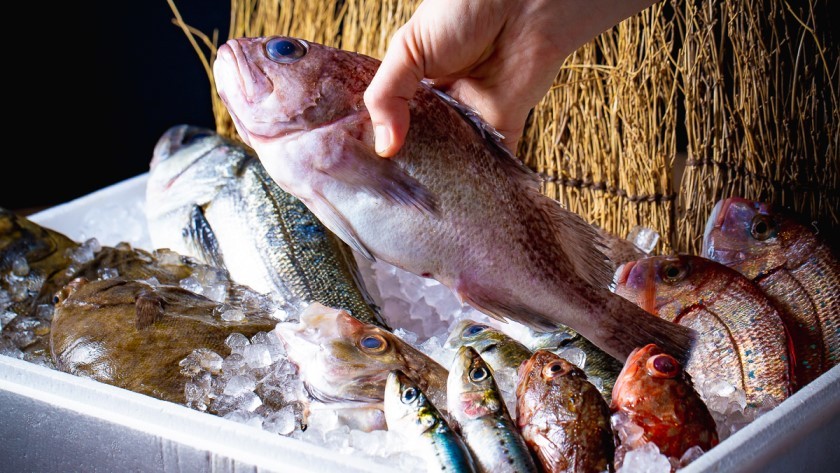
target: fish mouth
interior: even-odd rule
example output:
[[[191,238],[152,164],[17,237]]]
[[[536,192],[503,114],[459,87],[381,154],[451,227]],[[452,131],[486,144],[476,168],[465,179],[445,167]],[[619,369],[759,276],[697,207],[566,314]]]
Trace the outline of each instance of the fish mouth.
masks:
[[[632,270],[637,262],[635,261],[631,261],[623,264],[616,270],[614,280],[614,287],[625,285]]]

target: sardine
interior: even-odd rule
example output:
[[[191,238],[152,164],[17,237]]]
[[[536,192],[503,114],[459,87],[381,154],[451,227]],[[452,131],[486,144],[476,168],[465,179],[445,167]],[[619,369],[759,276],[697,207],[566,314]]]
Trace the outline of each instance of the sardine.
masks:
[[[620,468],[625,454],[629,451],[637,449],[650,442],[654,443],[663,455],[679,461],[685,452],[695,445],[707,451],[719,443],[715,423],[707,408],[694,389],[690,378],[677,360],[654,345],[649,345],[635,350],[628,359],[616,383],[610,408],[613,413],[611,421],[616,438],[616,469]]]
[[[601,472],[609,470],[613,463],[614,447],[609,406],[594,385],[588,382],[585,373],[575,365],[557,355],[545,350],[537,350],[519,369],[519,379],[516,392],[517,404],[516,420],[523,438],[540,462],[543,472]]]
[[[172,249],[211,265],[226,268],[233,280],[262,293],[273,293],[288,301],[316,302],[345,310],[365,322],[387,327],[366,291],[351,250],[320,223],[298,199],[285,192],[270,178],[252,152],[206,129],[181,125],[169,129],[159,140],[155,149],[146,190],[146,211],[151,238],[156,247]]]
[[[799,222],[794,216],[783,210],[765,203],[755,202],[740,198],[730,198],[717,202],[707,222],[704,237],[703,254],[709,258],[731,267],[755,282],[781,311],[791,336],[797,356],[797,384],[801,387],[840,362],[840,262],[827,243],[808,226]]]
[[[455,348],[462,346],[472,346],[495,372],[501,369],[509,369],[516,372],[524,361],[531,357],[533,353],[528,347],[499,330],[488,325],[465,319],[455,326],[446,343],[448,347]],[[550,332],[533,332],[532,349],[543,349],[561,354],[571,348],[581,350],[585,356],[583,369],[588,378],[597,378],[598,387],[605,399],[610,399],[611,391],[622,364],[602,351],[579,334],[565,326],[564,328]]]
[[[179,362],[199,348],[209,349],[223,357],[231,354],[224,342],[230,334],[237,332],[249,337],[261,331],[270,332],[277,323],[263,305],[237,304],[231,301],[221,304],[176,286],[154,286],[141,281],[116,278],[89,282],[81,278],[75,280],[59,292],[50,337],[51,352],[56,366],[60,370],[172,402],[185,403],[185,386],[189,378],[180,374]],[[237,322],[223,320],[220,316],[222,308],[237,307],[246,317]],[[237,286],[232,290],[240,295],[234,299],[242,301],[259,300],[261,296],[245,287]]]
[[[384,398],[384,410],[388,429],[399,432],[411,442],[412,447],[419,448],[421,456],[427,460],[427,472],[475,472],[474,462],[460,436],[451,429],[444,418],[416,384],[407,376],[398,369],[389,373],[386,383]]]
[[[278,323],[275,331],[285,345],[289,358],[298,365],[307,391],[315,400],[330,404],[368,404],[381,410],[386,380],[390,371],[401,370],[414,381],[446,417],[446,388],[447,370],[427,356],[388,331],[374,325],[361,322],[344,310],[329,308],[317,303],[313,303],[300,314],[300,323]]]
[[[462,435],[476,463],[477,471],[502,473],[507,472],[537,472],[537,468],[524,441],[510,416],[493,377],[492,371],[473,348],[466,346],[459,349],[449,373],[447,384],[447,391],[449,411],[458,432]]]
[[[434,278],[455,291],[462,299],[483,312],[499,318],[511,318],[541,330],[553,329],[566,324],[621,361],[636,347],[657,342],[680,358],[687,358],[695,335],[690,329],[654,317],[609,291],[611,264],[604,255],[595,229],[580,217],[539,192],[537,175],[500,145],[496,132],[478,119],[477,114],[423,83],[409,102],[412,124],[402,149],[393,159],[382,159],[374,153],[372,123],[363,102],[363,95],[380,62],[372,58],[289,37],[232,39],[220,47],[213,67],[217,88],[243,140],[254,148],[270,176],[284,189],[300,198],[328,228],[361,254],[373,260],[377,258],[418,275]]]
[[[793,357],[788,345],[788,338],[780,313],[755,284],[734,270],[708,259],[689,255],[675,256],[657,256],[626,264],[617,272],[616,293],[628,298],[655,315],[693,328],[699,333],[698,343],[685,368],[700,387],[707,380],[721,379],[745,392],[747,401],[751,406],[777,405],[790,395]]]

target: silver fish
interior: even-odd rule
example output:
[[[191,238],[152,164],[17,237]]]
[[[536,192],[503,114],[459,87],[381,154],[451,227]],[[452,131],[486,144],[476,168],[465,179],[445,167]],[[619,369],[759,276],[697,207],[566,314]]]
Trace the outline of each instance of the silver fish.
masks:
[[[450,415],[471,451],[479,472],[534,472],[538,471],[526,444],[509,414],[490,369],[472,347],[465,346],[460,348],[450,370],[447,382],[447,396]]]
[[[160,138],[154,152],[146,193],[146,210],[151,238],[156,247],[167,247],[215,266],[226,268],[232,279],[262,293],[274,293],[289,301],[319,302],[328,306],[344,309],[364,322],[387,326],[366,291],[350,249],[325,228],[298,199],[283,191],[266,173],[262,165],[251,152],[207,129],[181,125],[170,129]]]
[[[611,268],[593,227],[555,201],[539,193],[537,176],[493,139],[494,131],[483,123],[469,119],[477,115],[423,83],[409,104],[412,125],[402,150],[392,159],[382,159],[374,153],[372,124],[362,97],[380,62],[372,58],[289,37],[237,38],[220,47],[213,69],[217,87],[243,140],[254,148],[269,174],[281,187],[300,198],[327,227],[367,258],[378,258],[410,272],[439,280],[476,308],[495,317],[514,319],[541,330],[551,330],[566,324],[621,361],[636,347],[655,342],[683,360],[689,353],[695,335],[691,329],[659,319],[609,291]]]
[[[384,398],[384,410],[388,429],[399,432],[420,449],[420,453],[427,461],[427,472],[453,471],[458,472],[475,472],[474,463],[462,439],[449,426],[444,418],[416,384],[401,371],[396,370],[389,373],[386,384]]]

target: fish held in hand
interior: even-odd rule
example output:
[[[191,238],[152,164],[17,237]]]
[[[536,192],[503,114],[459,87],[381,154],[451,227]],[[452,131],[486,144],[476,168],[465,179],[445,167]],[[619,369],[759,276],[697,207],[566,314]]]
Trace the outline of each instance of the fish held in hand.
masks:
[[[601,472],[609,470],[613,462],[614,446],[609,407],[595,386],[588,382],[585,374],[581,369],[557,355],[545,350],[538,350],[519,368],[519,379],[516,392],[517,404],[517,424],[526,443],[535,454],[545,472]]]
[[[398,369],[389,373],[386,383],[384,397],[384,411],[388,429],[399,432],[410,441],[412,446],[419,447],[421,455],[427,460],[427,472],[451,471],[456,472],[475,472],[475,467],[471,456],[461,437],[452,430],[438,410],[429,400],[415,382]]]
[[[802,223],[793,215],[769,204],[735,197],[718,201],[707,222],[703,242],[703,254],[707,257],[733,268],[755,282],[779,308],[789,329],[797,355],[797,384],[801,387],[840,362],[840,261],[826,242],[808,225]]]
[[[524,441],[509,414],[504,401],[493,377],[492,371],[473,348],[466,346],[459,349],[449,373],[447,389],[449,411],[458,432],[462,435],[476,463],[478,472],[537,472],[537,468]]]
[[[207,129],[179,124],[161,136],[155,149],[146,189],[146,213],[151,238],[156,247],[167,248],[196,258],[204,263],[227,269],[232,279],[262,293],[271,293],[291,302],[315,302],[344,309],[364,322],[386,326],[366,291],[351,250],[320,223],[298,199],[284,191],[270,178],[253,152]]]
[[[254,148],[269,174],[285,190],[297,196],[329,228],[363,256],[380,259],[411,272],[439,280],[480,311],[501,318],[511,318],[541,330],[553,330],[560,324],[567,325],[621,361],[636,347],[656,341],[679,358],[687,358],[695,335],[690,329],[653,317],[608,290],[611,270],[594,227],[538,191],[538,177],[498,143],[491,128],[477,120],[477,115],[424,83],[409,102],[412,124],[400,153],[390,159],[382,159],[374,152],[372,123],[363,101],[363,94],[380,63],[373,58],[289,37],[235,38],[219,48],[213,71],[217,87],[242,139]]]
[[[298,365],[307,391],[316,400],[328,404],[363,405],[367,404],[382,407],[384,389],[388,373],[394,370],[401,370],[414,381],[441,412],[446,415],[446,388],[447,370],[430,358],[393,334],[377,326],[359,321],[344,310],[329,308],[314,302],[301,313],[299,323],[278,323],[275,331],[285,345],[289,358]]]
[[[715,423],[707,408],[694,389],[690,378],[676,359],[652,344],[635,350],[628,359],[616,383],[610,408],[613,413],[611,421],[617,441],[615,465],[620,468],[624,456],[628,451],[638,449],[651,442],[656,445],[662,454],[678,462],[688,449],[698,446],[706,452],[719,442]]]
[[[694,328],[699,334],[698,343],[685,367],[699,387],[707,381],[720,379],[745,392],[747,401],[752,406],[775,406],[788,397],[792,389],[793,358],[785,326],[778,310],[755,284],[736,271],[708,259],[695,256],[683,255],[679,256],[657,256],[625,264],[617,273],[615,291],[659,317]]]

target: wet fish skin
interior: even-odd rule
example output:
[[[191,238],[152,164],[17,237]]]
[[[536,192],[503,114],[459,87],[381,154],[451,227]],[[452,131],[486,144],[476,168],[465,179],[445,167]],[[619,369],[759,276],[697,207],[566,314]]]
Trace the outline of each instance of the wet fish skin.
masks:
[[[389,373],[386,383],[384,398],[384,410],[388,429],[400,432],[415,446],[419,447],[421,455],[427,460],[427,472],[451,471],[458,472],[475,472],[474,462],[463,440],[449,426],[444,418],[416,384],[407,376],[398,369]]]
[[[448,415],[446,408],[446,388],[447,370],[432,359],[381,327],[361,322],[343,310],[326,307],[318,303],[313,303],[302,312],[298,323],[278,323],[275,331],[285,345],[289,358],[298,365],[307,390],[317,400],[325,403],[360,404],[369,404],[381,407],[388,373],[399,369],[412,379],[444,416]]]
[[[691,327],[699,333],[699,340],[692,357],[684,367],[697,384],[701,384],[703,380],[722,379],[745,392],[748,403],[753,406],[778,404],[788,397],[792,391],[793,355],[781,314],[760,289],[741,274],[723,265],[702,257],[681,255],[677,256],[657,256],[625,264],[617,273],[616,293],[628,298],[655,315]]]
[[[477,471],[502,473],[507,472],[534,472],[538,471],[529,451],[514,422],[510,416],[493,377],[492,371],[472,347],[464,346],[459,349],[449,373],[447,384],[447,391],[449,411],[457,431],[462,435],[476,463]]]
[[[694,337],[690,330],[652,317],[607,290],[611,271],[593,227],[538,191],[536,175],[492,139],[493,131],[464,117],[470,113],[427,85],[421,85],[409,105],[412,126],[400,152],[392,159],[380,159],[373,150],[372,126],[362,96],[379,63],[376,59],[292,38],[236,38],[220,47],[213,69],[217,87],[243,140],[255,149],[271,177],[283,188],[299,197],[328,228],[366,257],[381,259],[411,272],[437,279],[479,310],[500,318],[512,318],[544,331],[562,324],[572,327],[615,358],[622,360],[636,347],[652,341],[664,344],[679,358],[687,357]],[[280,42],[295,52],[295,58],[268,58],[267,45]]]
[[[51,351],[55,365],[60,370],[172,402],[184,404],[186,400],[184,390],[188,378],[180,374],[180,362],[196,349],[207,348],[224,357],[231,353],[224,341],[231,333],[238,332],[250,337],[261,331],[270,332],[276,323],[268,311],[253,307],[239,306],[246,318],[238,322],[223,321],[218,314],[221,304],[176,286],[153,286],[141,281],[116,278],[89,282],[80,278],[72,282],[59,294],[50,335]],[[235,291],[253,293],[250,289],[239,285]],[[249,299],[242,294],[239,299]]]
[[[703,254],[709,258],[733,268],[754,281],[783,313],[799,356],[809,369],[798,371],[799,386],[803,386],[840,362],[840,262],[837,255],[823,238],[792,214],[770,204],[734,197],[717,202],[707,222],[703,242]]]
[[[699,445],[705,452],[719,443],[714,421],[706,406],[695,391],[690,377],[682,368],[678,361],[651,343],[634,351],[628,359],[614,387],[610,409],[613,414],[612,423],[616,438],[616,469],[620,468],[625,452],[636,449],[649,442],[653,442],[663,455],[679,460],[688,448]]]
[[[269,176],[253,152],[207,129],[179,124],[161,136],[155,149],[146,190],[146,213],[152,239],[156,247],[165,247],[228,270],[233,280],[251,287],[259,292],[278,294],[286,301],[316,302],[346,310],[364,322],[387,326],[366,291],[351,250],[320,223],[298,199],[282,190]]]
[[[585,373],[581,369],[557,355],[546,350],[538,350],[519,368],[519,377],[516,391],[517,405],[516,419],[523,438],[540,463],[544,472],[602,472],[611,469],[614,452],[613,434],[610,425],[610,411],[608,405],[595,386],[588,382]]]

